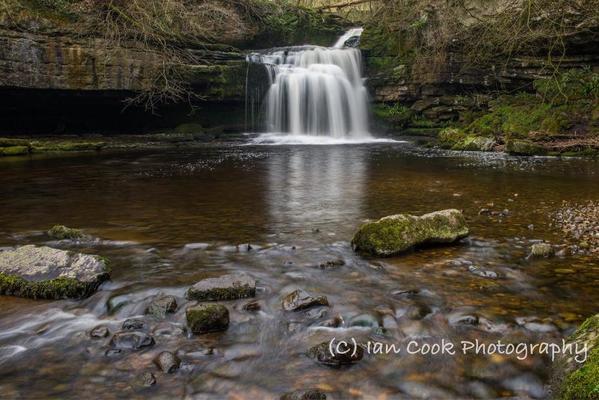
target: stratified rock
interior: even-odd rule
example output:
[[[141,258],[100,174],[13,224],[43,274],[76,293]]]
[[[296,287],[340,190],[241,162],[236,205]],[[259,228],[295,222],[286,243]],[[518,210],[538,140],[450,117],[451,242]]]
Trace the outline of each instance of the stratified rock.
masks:
[[[98,256],[71,252],[43,246],[26,245],[15,249],[0,252],[0,294],[39,299],[55,299],[87,297],[97,290],[98,286],[109,277],[108,270],[105,260]]]
[[[90,331],[90,337],[95,338],[104,338],[108,336],[110,332],[109,331],[107,327],[103,326],[97,326]]]
[[[462,213],[458,210],[449,209],[418,216],[401,214],[385,217],[375,222],[370,222],[362,225],[352,239],[352,245],[355,251],[377,256],[393,256],[409,250],[415,246],[427,244],[452,243],[468,235],[469,231]]]
[[[132,331],[122,331],[114,334],[111,340],[110,345],[118,349],[125,350],[138,350],[142,348],[152,346],[155,342],[152,336],[146,334],[142,332]]]
[[[218,304],[202,304],[186,308],[186,314],[187,324],[193,333],[198,334],[206,333],[210,332],[223,331],[227,329],[229,324],[229,312],[225,306]]]
[[[554,254],[554,251],[552,246],[548,243],[536,243],[532,245],[530,255],[534,257],[548,257]]]
[[[329,348],[329,342],[324,342],[311,348],[308,352],[308,356],[320,363],[328,366],[337,367],[345,365],[350,365],[356,363],[362,359],[364,354],[363,348],[359,344],[354,350],[351,340],[346,342],[351,344],[346,346],[340,344],[337,341],[333,346],[333,352],[332,354]]]
[[[66,240],[64,239],[75,240],[84,239],[90,236],[85,235],[81,230],[77,229],[69,228],[63,225],[54,225],[51,229],[47,231],[47,235],[54,239],[59,240]]]
[[[167,313],[173,313],[177,310],[177,306],[176,297],[168,295],[166,296],[161,296],[154,299],[147,308],[146,313],[158,319],[164,319]]]
[[[191,300],[206,301],[231,300],[251,297],[255,296],[256,286],[256,280],[245,274],[229,274],[220,277],[203,279],[191,287],[187,292],[187,298]]]
[[[324,393],[317,389],[307,389],[305,390],[299,390],[287,393],[281,396],[279,400],[326,400],[327,396]]]
[[[553,377],[551,387],[553,394],[552,398],[568,400],[581,399],[599,399],[598,387],[599,379],[599,313],[588,319],[578,328],[574,334],[567,339],[567,345],[573,345],[574,352],[577,347],[581,352],[576,360],[575,354],[560,354],[554,365]],[[582,350],[586,344],[588,352],[585,360]]]
[[[169,374],[174,372],[178,369],[180,364],[180,361],[173,353],[166,351],[160,353],[154,362],[164,373],[169,373]]]
[[[302,289],[298,289],[290,293],[284,297],[282,302],[282,306],[285,311],[297,311],[306,309],[317,306],[328,306],[329,304],[326,296],[313,297],[308,293]]]
[[[138,330],[145,329],[146,325],[146,324],[142,319],[136,318],[132,318],[124,321],[122,325],[122,329],[125,330]]]

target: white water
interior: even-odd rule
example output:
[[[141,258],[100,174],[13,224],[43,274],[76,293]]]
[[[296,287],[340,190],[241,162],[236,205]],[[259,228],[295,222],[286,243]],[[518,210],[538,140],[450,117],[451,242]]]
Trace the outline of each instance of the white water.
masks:
[[[264,65],[269,70],[270,86],[265,98],[265,118],[267,135],[258,138],[258,142],[295,143],[307,144],[313,142],[317,144],[344,143],[361,143],[373,140],[369,132],[367,89],[363,85],[361,54],[357,48],[344,48],[345,41],[362,34],[361,27],[351,30],[341,37],[333,47],[303,46],[276,49],[253,55],[250,60]]]

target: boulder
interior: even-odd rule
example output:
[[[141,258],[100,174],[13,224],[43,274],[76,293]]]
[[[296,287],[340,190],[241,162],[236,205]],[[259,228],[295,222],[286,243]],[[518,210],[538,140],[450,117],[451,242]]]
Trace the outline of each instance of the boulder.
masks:
[[[178,370],[180,364],[180,360],[173,353],[166,351],[160,353],[154,361],[155,364],[165,373],[173,373]]]
[[[47,231],[47,235],[53,239],[60,240],[78,240],[87,238],[88,236],[84,234],[81,230],[77,229],[69,228],[63,225],[54,225],[51,229]]]
[[[339,342],[336,342],[333,347],[333,352],[332,354],[329,348],[329,342],[324,342],[309,349],[308,354],[309,357],[314,359],[318,362],[325,365],[333,367],[338,367],[346,365],[350,365],[356,363],[362,359],[364,354],[364,349],[358,344],[354,350],[351,340],[349,340],[350,345],[344,345]]]
[[[174,313],[177,308],[177,303],[175,297],[170,295],[166,296],[160,296],[154,299],[150,304],[146,310],[146,314],[148,314],[158,319],[164,319],[167,313]]]
[[[26,245],[14,249],[0,252],[0,294],[40,299],[84,298],[95,292],[101,283],[109,278],[109,271],[105,260],[98,256],[71,252],[43,246]]]
[[[572,344],[575,352],[577,346],[581,351],[586,344],[588,351],[586,361],[582,352],[577,360],[574,354],[563,354],[555,361],[551,386],[553,397],[565,400],[584,399],[599,399],[599,393],[598,389],[599,379],[599,313],[589,318],[567,339],[567,344]]]
[[[284,297],[282,302],[282,306],[285,311],[298,311],[306,309],[317,306],[328,306],[329,304],[326,296],[313,297],[308,293],[302,289],[298,289],[290,293]]]
[[[524,140],[509,140],[506,144],[506,149],[509,154],[516,155],[528,156],[537,155],[542,155],[546,154],[546,150],[541,146],[537,144],[530,141]]]
[[[458,210],[449,209],[418,216],[401,214],[385,217],[377,221],[363,224],[355,234],[352,240],[352,246],[355,251],[371,255],[384,257],[396,255],[411,249],[415,246],[429,244],[451,243],[467,236],[469,231],[462,213]]]
[[[187,324],[193,333],[198,334],[221,331],[227,330],[229,323],[229,314],[228,310],[225,306],[218,304],[201,304],[189,307],[186,310],[186,314]]]
[[[535,257],[548,257],[554,254],[554,251],[552,246],[548,243],[536,243],[531,246],[531,249],[530,256]]]
[[[255,297],[256,287],[256,281],[248,275],[242,274],[230,274],[219,277],[203,279],[195,284],[188,290],[186,295],[189,300],[209,301],[232,300],[251,297]]]

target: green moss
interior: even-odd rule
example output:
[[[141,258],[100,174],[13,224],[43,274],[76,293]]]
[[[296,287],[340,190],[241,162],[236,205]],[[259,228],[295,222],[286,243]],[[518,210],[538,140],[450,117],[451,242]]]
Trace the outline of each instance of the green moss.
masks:
[[[373,112],[376,117],[383,120],[388,123],[389,123],[395,128],[403,128],[407,126],[411,121],[413,116],[413,112],[407,107],[399,103],[396,103],[392,105],[384,104],[378,104],[373,107]]]
[[[60,240],[69,239],[81,239],[87,236],[80,230],[69,228],[63,225],[54,225],[51,229],[47,231],[48,236],[54,239]]]
[[[218,304],[201,304],[186,309],[186,316],[187,324],[193,333],[199,334],[226,330],[229,324],[229,312],[225,306]]]
[[[511,154],[516,155],[528,156],[537,155],[544,155],[547,153],[546,149],[539,145],[530,141],[526,140],[515,140],[509,140],[506,144],[506,151]]]
[[[29,147],[30,144],[28,140],[24,139],[12,138],[0,138],[0,147],[22,146]]]
[[[29,147],[25,146],[13,146],[9,147],[0,147],[0,156],[12,156],[25,155],[29,153]]]
[[[590,347],[588,357],[583,366],[568,374],[561,383],[561,387],[559,391],[558,398],[565,400],[595,400],[599,399],[599,314],[586,320],[568,341],[586,341]]]
[[[352,245],[355,251],[378,256],[390,256],[404,252],[418,245],[430,243],[450,243],[468,235],[469,231],[462,214],[457,210],[444,210],[419,217],[403,214],[383,218],[375,222],[366,223],[359,228],[352,240]]]
[[[72,142],[32,142],[32,152],[36,153],[53,152],[66,152],[89,151],[98,151],[105,147],[107,143],[101,142]]]
[[[37,299],[53,299],[82,298],[87,297],[94,292],[102,281],[108,278],[107,274],[95,283],[84,283],[71,278],[60,278],[44,281],[32,282],[16,276],[5,274],[0,272],[0,294]]]

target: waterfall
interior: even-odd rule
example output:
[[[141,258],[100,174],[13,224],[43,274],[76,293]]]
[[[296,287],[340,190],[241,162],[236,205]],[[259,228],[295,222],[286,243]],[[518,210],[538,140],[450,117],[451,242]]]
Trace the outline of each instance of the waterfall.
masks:
[[[249,62],[263,65],[268,72],[269,86],[262,102],[264,109],[264,124],[267,132],[272,135],[305,135],[326,137],[338,139],[362,139],[369,138],[368,105],[367,91],[363,83],[362,72],[362,62],[360,50],[354,47],[347,47],[357,45],[362,29],[357,28],[349,31],[339,39],[333,47],[300,46],[272,49],[253,54],[247,58]]]

